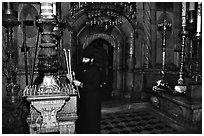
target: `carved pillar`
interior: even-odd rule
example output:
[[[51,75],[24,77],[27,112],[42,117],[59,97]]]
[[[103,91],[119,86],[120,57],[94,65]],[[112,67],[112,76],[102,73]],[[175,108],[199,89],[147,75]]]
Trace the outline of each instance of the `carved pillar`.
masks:
[[[113,87],[112,96],[120,96],[122,90],[123,84],[123,77],[122,62],[122,50],[121,43],[118,42],[116,46],[114,47],[113,54]]]
[[[133,79],[134,75],[133,71],[134,67],[134,33],[132,32],[131,31],[130,36],[128,40],[128,42],[125,46],[125,84],[124,97],[129,98],[130,98],[131,93],[133,88]]]
[[[150,12],[151,14],[151,9],[150,2],[144,2],[143,4],[144,7],[143,12],[144,10],[144,14],[143,18],[144,17],[143,21],[145,37],[144,38],[145,45],[144,60],[144,64],[145,68],[149,68],[151,65],[151,53],[152,49],[151,44],[151,16]]]

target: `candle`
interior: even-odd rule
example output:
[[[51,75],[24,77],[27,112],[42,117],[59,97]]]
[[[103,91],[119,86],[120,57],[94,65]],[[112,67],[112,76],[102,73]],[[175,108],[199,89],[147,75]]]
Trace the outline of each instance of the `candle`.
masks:
[[[41,5],[41,15],[47,15],[45,16],[53,15],[53,10],[52,3],[50,2],[42,2]]]
[[[186,2],[182,2],[182,16],[186,16]]]
[[[194,10],[195,10],[195,2],[190,2],[189,5],[189,11]]]
[[[200,33],[201,31],[201,2],[198,2],[197,16],[197,31],[195,32]]]
[[[70,75],[71,71],[70,73],[69,62],[67,54],[66,49],[64,49],[65,54],[65,58],[67,67],[67,74]]]
[[[81,4],[82,3],[78,2],[79,10],[81,8]]]
[[[182,2],[182,26],[186,26],[186,2]]]
[[[71,71],[72,73],[71,68],[71,52],[69,48],[68,50],[69,62],[68,61],[69,65],[70,76],[72,74]]]
[[[56,6],[56,2],[53,2],[53,15],[56,15],[56,9],[57,11]]]

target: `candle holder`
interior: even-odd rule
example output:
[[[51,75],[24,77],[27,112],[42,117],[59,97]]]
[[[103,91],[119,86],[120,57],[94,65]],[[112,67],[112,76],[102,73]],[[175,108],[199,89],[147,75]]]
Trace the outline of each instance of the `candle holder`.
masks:
[[[76,104],[77,92],[75,88],[73,88],[72,84],[67,82],[60,77],[59,72],[60,64],[59,55],[59,51],[60,37],[61,39],[63,29],[62,24],[54,13],[55,5],[51,2],[43,3],[41,5],[41,13],[36,22],[40,29],[41,33],[41,43],[39,46],[40,48],[38,58],[39,59],[38,66],[38,70],[39,76],[35,80],[34,84],[28,85],[24,88],[23,96],[31,103],[30,108],[30,115],[26,118],[30,128],[30,133],[34,134],[55,132],[66,133],[75,133],[75,122],[77,118],[76,109]],[[68,66],[71,67],[71,65]]]
[[[18,52],[17,45],[14,44],[13,37],[13,28],[21,24],[18,20],[18,16],[17,12],[13,10],[13,4],[15,3],[9,2],[3,2],[4,7],[5,10],[2,11],[2,24],[6,30],[6,45],[5,50],[3,50],[5,53],[5,57],[3,60],[3,74],[5,75],[7,82],[6,90],[7,92],[7,97],[5,101],[2,101],[2,132],[3,134],[26,133],[28,132],[27,125],[25,122],[26,118],[26,117],[28,113],[26,105],[21,97],[19,96],[20,86],[17,82],[17,72],[18,68],[17,67],[18,63],[17,58],[18,58],[17,53]],[[18,126],[18,129],[15,128]],[[19,129],[22,128],[24,129]]]
[[[202,75],[200,66],[201,68],[202,66],[201,61],[202,63],[201,57],[202,57],[200,52],[201,48],[200,46],[202,45],[202,39],[201,26],[202,10],[202,6],[201,2],[198,3],[197,14],[197,29],[195,34],[193,38],[193,39],[196,43],[196,49],[195,64],[195,70],[193,74],[193,77],[192,77],[197,84],[198,82],[198,84],[202,82]]]
[[[105,30],[107,31],[111,31],[113,27],[122,23],[122,15],[123,15],[129,19],[132,23],[136,23],[137,15],[137,10],[136,6],[137,6],[136,2],[71,2],[70,7],[70,19],[74,19],[83,12],[80,11],[85,11],[87,14],[88,19],[86,23],[87,26],[93,27],[97,27],[97,29]]]
[[[186,29],[186,4],[184,1],[182,4],[182,30],[179,35],[180,36],[182,41],[181,46],[181,59],[180,64],[179,77],[177,81],[177,85],[174,88],[174,93],[176,93],[185,94],[187,89],[187,87],[184,83],[184,76],[183,78],[184,73],[183,71],[184,67],[185,51],[185,46],[187,37],[189,34],[189,33]]]
[[[190,78],[191,77],[193,76],[193,67],[194,63],[193,65],[194,59],[193,55],[194,53],[194,46],[193,48],[195,34],[196,30],[196,23],[195,25],[196,21],[195,22],[196,11],[194,10],[189,10],[188,14],[187,29],[189,32],[189,55],[188,59],[189,65],[188,64],[189,72],[188,74]]]
[[[161,79],[157,81],[157,85],[155,86],[153,86],[152,90],[155,91],[166,91],[173,90],[168,86],[168,82],[166,80],[166,39],[167,31],[171,31],[172,29],[172,25],[170,21],[168,19],[166,15],[166,11],[164,11],[164,14],[162,22],[159,22],[158,25],[158,30],[161,32],[162,36],[162,64],[161,75]]]
[[[63,55],[61,43],[61,39],[63,32],[67,26],[68,23],[64,20],[61,18],[61,3],[57,2],[56,3],[56,9],[57,23],[54,28],[53,31],[57,46],[58,52],[58,56],[59,58],[63,58],[62,54]]]
[[[20,25],[20,23],[17,19],[17,12],[13,10],[12,11],[12,6],[10,2],[6,3],[7,9],[3,10],[2,17],[3,21],[2,22],[3,25],[6,29],[6,42],[7,46],[5,51],[6,57],[6,59],[2,62],[6,62],[4,63],[3,64],[3,70],[7,80],[7,85],[6,89],[7,93],[7,100],[12,103],[15,103],[20,100],[19,99],[18,92],[20,91],[20,87],[18,83],[17,85],[17,79],[16,81],[17,75],[17,54],[16,56],[17,48],[14,44],[13,41],[13,28],[16,26]]]
[[[186,93],[187,87],[188,86],[184,85],[184,80],[183,73],[184,75],[183,70],[184,65],[185,49],[185,45],[186,39],[189,33],[184,28],[179,35],[179,37],[180,35],[182,39],[181,50],[181,59],[180,66],[179,75],[179,79],[177,80],[177,84],[174,88],[175,93]]]

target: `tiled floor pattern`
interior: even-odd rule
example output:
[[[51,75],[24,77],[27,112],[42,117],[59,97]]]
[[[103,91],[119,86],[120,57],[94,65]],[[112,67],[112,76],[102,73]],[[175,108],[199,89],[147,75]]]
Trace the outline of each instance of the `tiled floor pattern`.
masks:
[[[182,134],[187,132],[179,129],[171,126],[173,125],[168,123],[167,122],[162,115],[159,115],[159,114],[147,109],[144,109],[139,111],[137,110],[132,110],[114,113],[110,113],[108,114],[102,115],[101,126],[101,133],[104,134],[133,134],[137,133],[142,134]]]

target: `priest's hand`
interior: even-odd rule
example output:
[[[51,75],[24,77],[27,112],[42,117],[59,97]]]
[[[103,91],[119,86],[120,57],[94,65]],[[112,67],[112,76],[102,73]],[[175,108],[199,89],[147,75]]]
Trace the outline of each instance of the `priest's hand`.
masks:
[[[82,87],[81,88],[83,87],[83,83],[77,80],[73,80],[74,85],[78,87]]]

